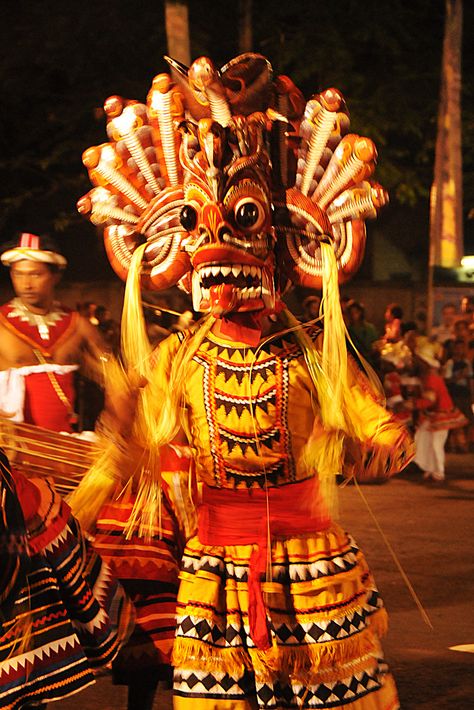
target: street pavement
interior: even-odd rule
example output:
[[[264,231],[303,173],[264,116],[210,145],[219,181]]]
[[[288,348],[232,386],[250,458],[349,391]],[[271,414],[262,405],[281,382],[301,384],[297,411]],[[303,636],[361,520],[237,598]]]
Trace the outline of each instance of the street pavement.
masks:
[[[340,496],[340,522],[353,534],[366,555],[390,614],[390,629],[384,644],[385,654],[397,681],[402,710],[474,710],[474,654],[450,648],[474,643],[474,575],[472,541],[474,537],[474,455],[447,454],[447,482],[443,485],[423,483],[420,472],[414,467],[382,485],[344,486]],[[126,688],[112,686],[108,678],[101,678],[93,687],[69,699],[50,705],[56,710],[126,710]],[[159,690],[153,710],[170,710],[172,706],[171,690]],[[403,573],[407,577],[432,628],[425,621],[403,578]]]

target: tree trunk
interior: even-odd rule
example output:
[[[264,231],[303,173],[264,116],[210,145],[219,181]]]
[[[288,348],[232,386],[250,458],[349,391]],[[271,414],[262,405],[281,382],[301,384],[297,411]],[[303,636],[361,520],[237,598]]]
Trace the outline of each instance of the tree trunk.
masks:
[[[252,16],[252,0],[239,0],[239,20],[238,24],[239,30],[239,50],[241,53],[250,52],[253,50],[253,39]]]
[[[460,259],[463,253],[462,185],[461,120],[460,92],[461,88],[461,46],[462,24],[462,0],[446,0],[445,34],[443,48],[442,71],[435,158],[434,178],[431,196],[431,230],[432,264],[450,268],[459,266]]]
[[[429,262],[430,278],[428,318],[428,327],[432,326],[433,306],[433,273],[435,266],[450,268],[458,268],[463,252],[463,212],[462,179],[461,118],[461,55],[462,33],[462,0],[446,0],[445,34],[444,34],[437,136],[436,141],[434,175],[430,199],[430,255]]]
[[[168,55],[172,58],[182,63],[188,67],[191,62],[190,42],[189,33],[189,22],[188,3],[184,0],[165,0],[165,18],[167,41]]]

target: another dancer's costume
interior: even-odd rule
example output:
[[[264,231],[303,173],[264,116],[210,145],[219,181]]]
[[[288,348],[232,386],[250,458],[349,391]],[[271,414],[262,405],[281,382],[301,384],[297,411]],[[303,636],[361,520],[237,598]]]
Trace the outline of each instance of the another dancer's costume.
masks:
[[[260,54],[238,56],[218,72],[206,57],[198,60],[188,69],[169,59],[173,76],[156,76],[146,106],[112,97],[106,103],[109,143],[87,150],[83,157],[95,187],[79,202],[79,210],[103,225],[109,259],[119,275],[128,277],[124,318],[125,358],[150,381],[142,391],[131,438],[152,461],[181,425],[190,442],[199,485],[197,534],[189,539],[184,552],[174,650],[176,707],[230,708],[343,707],[358,710],[398,708],[396,689],[384,663],[379,638],[385,626],[385,611],[364,558],[354,541],[332,519],[333,487],[337,473],[390,476],[411,459],[413,447],[404,429],[387,414],[369,380],[348,357],[336,283],[354,273],[362,259],[365,236],[364,222],[387,200],[383,189],[369,181],[377,153],[370,139],[348,134],[349,118],[340,92],[331,88],[306,103],[289,77],[273,77],[270,64]],[[210,314],[193,329],[164,341],[153,358],[148,359],[137,287],[161,289],[177,283],[192,294],[194,310]],[[324,328],[298,324],[279,298],[294,283],[323,290]],[[145,463],[147,500],[152,501],[157,468]],[[86,500],[88,485],[97,492],[97,481],[85,481],[77,505]]]
[[[439,373],[440,363],[436,358],[429,344],[420,345],[414,353],[432,369],[421,376],[421,395],[413,401],[418,412],[417,425],[415,436],[416,450],[415,463],[423,470],[425,479],[441,482],[445,480],[445,446],[449,431],[467,425],[467,420],[463,413],[455,406],[448,391],[444,378]]]
[[[119,579],[135,607],[135,625],[132,634],[113,663],[113,679],[115,683],[129,685],[140,683],[153,687],[160,680],[171,681],[171,656],[175,631],[176,603],[178,588],[179,563],[184,547],[184,532],[179,523],[181,516],[177,515],[175,499],[180,470],[187,474],[190,463],[185,450],[170,446],[162,459],[162,501],[160,513],[150,535],[144,536],[138,523],[130,527],[130,518],[137,498],[132,486],[122,491],[119,487],[101,509],[94,532],[94,548],[108,564],[115,577]]]
[[[93,550],[67,505],[57,494],[49,479],[27,479],[20,474],[11,474],[7,459],[0,449],[0,493],[1,499],[0,536],[0,708],[17,709],[59,699],[77,692],[94,682],[95,674],[109,666],[129,634],[133,620],[133,608],[107,567]]]

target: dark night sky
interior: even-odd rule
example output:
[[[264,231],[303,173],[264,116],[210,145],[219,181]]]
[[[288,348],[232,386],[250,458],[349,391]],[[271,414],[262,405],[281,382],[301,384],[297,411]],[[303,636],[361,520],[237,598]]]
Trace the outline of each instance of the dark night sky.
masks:
[[[32,2],[4,0],[0,14],[2,109],[0,115],[0,171],[1,183],[0,242],[9,241],[17,231],[47,232],[58,240],[70,261],[71,278],[112,277],[94,228],[75,214],[75,201],[90,188],[80,155],[85,148],[105,140],[105,121],[99,109],[111,93],[144,100],[154,74],[167,70],[162,56],[166,51],[163,2],[65,0]],[[382,218],[387,231],[399,232],[403,223],[416,253],[424,255],[427,245],[428,192],[431,178],[444,15],[444,0],[340,1],[336,3],[254,1],[254,49],[269,57],[277,73],[288,73],[307,95],[332,85],[341,89],[351,110],[353,130],[374,137],[379,149],[379,179],[389,187],[392,197],[391,213]],[[192,55],[209,54],[219,65],[237,54],[236,3],[202,1],[190,3]],[[466,38],[472,35],[473,2],[465,2],[464,55],[465,83],[463,100],[469,120],[473,114],[472,59]],[[465,126],[466,158],[465,192],[472,201],[473,124]]]

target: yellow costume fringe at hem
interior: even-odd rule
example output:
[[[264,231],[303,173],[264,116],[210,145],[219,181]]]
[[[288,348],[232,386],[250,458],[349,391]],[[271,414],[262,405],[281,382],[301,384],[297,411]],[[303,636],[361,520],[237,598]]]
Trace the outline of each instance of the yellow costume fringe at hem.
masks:
[[[325,643],[306,644],[295,647],[278,646],[275,642],[270,649],[263,651],[253,648],[213,648],[204,642],[189,638],[176,638],[174,644],[172,662],[175,667],[202,671],[226,673],[233,676],[240,675],[247,669],[254,672],[259,682],[273,682],[279,677],[290,678],[303,684],[314,683],[319,672],[330,671],[340,664],[356,663],[366,657],[370,659],[379,646],[378,640],[387,630],[387,614],[383,608],[369,619],[369,626],[358,634],[348,638]]]

